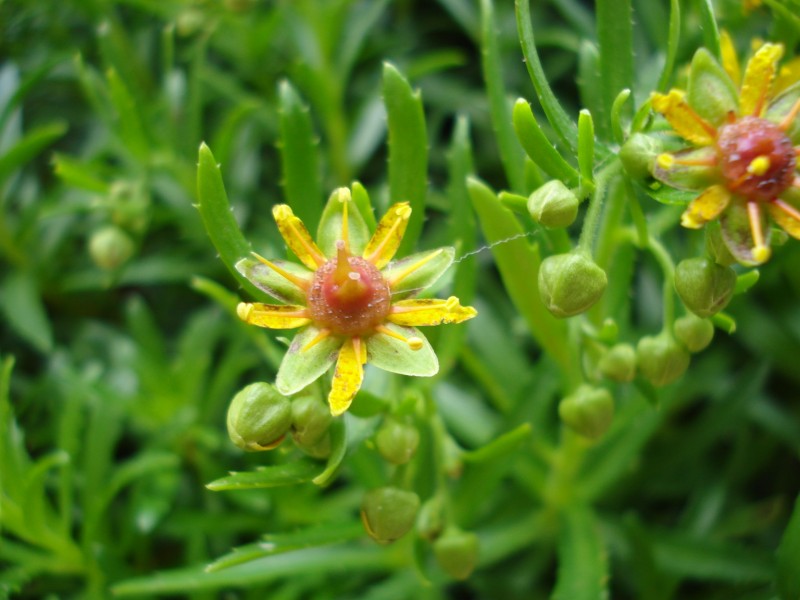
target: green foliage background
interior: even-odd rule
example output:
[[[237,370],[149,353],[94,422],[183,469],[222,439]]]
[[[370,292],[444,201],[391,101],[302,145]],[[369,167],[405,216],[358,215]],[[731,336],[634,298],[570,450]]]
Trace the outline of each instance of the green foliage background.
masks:
[[[503,209],[492,188],[526,195],[543,180],[514,134],[514,98],[527,98],[544,134],[567,161],[544,152],[539,167],[570,182],[592,180],[592,167],[617,154],[620,140],[610,111],[620,89],[632,86],[632,98],[619,115],[625,125],[653,90],[681,81],[695,48],[716,43],[714,22],[729,30],[743,55],[757,35],[783,42],[792,57],[800,40],[797,0],[772,0],[746,17],[739,2],[678,1],[680,36],[670,41],[670,2],[548,0],[530,6],[536,47],[559,110],[528,76],[511,1],[257,0],[0,0],[0,426],[0,596],[73,598],[163,594],[195,598],[480,598],[797,599],[800,595],[800,464],[800,310],[800,245],[789,241],[761,271],[757,284],[728,307],[735,334],[718,332],[711,348],[694,358],[687,375],[652,398],[633,383],[614,387],[617,415],[608,435],[591,447],[562,430],[556,414],[563,381],[582,369],[567,346],[572,330],[542,311],[534,285],[540,256],[571,242]],[[454,244],[462,255],[483,244],[532,230],[531,241],[520,238],[460,262],[443,285],[480,310],[478,319],[431,336],[444,367],[433,383],[376,378],[354,405],[345,457],[332,485],[323,489],[307,481],[326,465],[296,467],[271,488],[213,492],[204,486],[228,473],[287,464],[291,444],[270,455],[244,455],[227,440],[224,415],[231,396],[247,382],[272,380],[284,347],[277,337],[237,322],[234,304],[251,293],[225,267],[249,242],[224,234],[219,258],[211,242],[222,220],[196,210],[198,148],[202,140],[214,151],[237,224],[260,255],[281,256],[284,250],[269,210],[287,200],[312,229],[330,190],[360,180],[381,214],[391,200],[411,199],[416,217],[403,252]],[[445,489],[452,523],[479,534],[479,566],[466,582],[454,582],[436,567],[429,546],[413,534],[381,548],[365,536],[357,518],[362,495],[395,477],[368,442],[377,424],[370,409],[405,402],[426,407],[415,418],[424,437],[412,483],[423,499]],[[619,254],[603,308],[631,340],[661,327],[661,275],[655,260],[628,247]],[[676,260],[703,253],[703,240],[676,228],[680,210],[635,193],[653,231]],[[586,163],[586,137],[569,136],[582,107],[590,108],[599,142]],[[91,239],[110,226],[127,241],[92,257],[87,249]]]

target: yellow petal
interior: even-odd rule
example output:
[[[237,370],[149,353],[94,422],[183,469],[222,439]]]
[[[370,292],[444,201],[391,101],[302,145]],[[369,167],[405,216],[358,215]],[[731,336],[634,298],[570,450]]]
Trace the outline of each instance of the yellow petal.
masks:
[[[773,220],[791,236],[796,239],[800,239],[800,211],[782,200],[778,199],[768,204],[768,210]]]
[[[654,110],[662,114],[681,137],[695,144],[703,146],[713,144],[717,135],[716,129],[699,116],[688,104],[685,100],[685,95],[681,90],[673,89],[667,94],[653,93],[652,98],[652,105]]]
[[[713,185],[708,188],[701,194],[691,201],[681,218],[681,224],[685,227],[693,229],[699,229],[706,223],[715,218],[728,206],[731,198],[730,192],[724,187],[720,185]]]
[[[740,85],[741,77],[741,71],[735,47],[729,33],[725,30],[720,31],[720,46],[722,61],[722,65],[724,69],[731,78],[737,87]]]
[[[783,54],[783,45],[766,43],[762,45],[748,63],[743,79],[740,97],[740,116],[751,115],[760,116],[765,105],[767,97],[770,92],[770,87],[777,70],[777,64]]]
[[[363,368],[362,364],[363,352],[360,338],[353,338],[344,342],[339,354],[333,378],[331,390],[328,397],[331,413],[334,417],[340,415],[348,409],[363,380]]]
[[[289,205],[281,204],[273,207],[273,216],[283,239],[289,248],[307,268],[314,270],[326,262],[325,257],[312,238],[307,229],[300,219],[294,215]]]
[[[395,324],[405,326],[428,326],[451,323],[459,323],[475,317],[477,312],[474,308],[461,306],[458,298],[452,296],[446,300],[442,299],[422,299],[402,300],[392,305],[392,312],[386,319]]]
[[[271,305],[259,303],[240,303],[237,307],[237,314],[241,320],[253,325],[273,329],[291,329],[301,327],[310,323],[306,307],[297,305]]]
[[[401,242],[407,226],[409,218],[412,212],[408,202],[402,202],[391,206],[378,224],[376,230],[365,249],[363,257],[380,269],[390,262],[397,250]]]
[[[783,91],[800,80],[800,57],[796,57],[783,65],[780,69],[774,81],[772,91],[774,96],[776,96]]]

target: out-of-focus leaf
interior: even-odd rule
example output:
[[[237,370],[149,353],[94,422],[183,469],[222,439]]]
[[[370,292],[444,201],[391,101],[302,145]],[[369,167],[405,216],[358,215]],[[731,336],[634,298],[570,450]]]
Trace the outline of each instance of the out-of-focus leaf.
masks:
[[[552,596],[553,600],[602,600],[608,597],[608,567],[606,554],[594,514],[588,506],[577,505],[567,509],[563,517],[562,528],[559,535],[558,553],[559,562],[556,587]]]
[[[23,166],[40,153],[45,148],[64,135],[69,127],[65,121],[55,121],[49,124],[40,126],[30,131],[5,153],[0,158],[0,185],[4,182],[10,175]]]
[[[0,307],[6,315],[8,324],[25,340],[42,353],[49,353],[53,347],[53,336],[52,327],[41,299],[35,280],[30,273],[22,271],[15,271],[4,279],[0,285]]]
[[[777,554],[777,584],[782,600],[792,600],[800,598],[800,545],[800,497],[798,497],[788,524],[784,532]]]

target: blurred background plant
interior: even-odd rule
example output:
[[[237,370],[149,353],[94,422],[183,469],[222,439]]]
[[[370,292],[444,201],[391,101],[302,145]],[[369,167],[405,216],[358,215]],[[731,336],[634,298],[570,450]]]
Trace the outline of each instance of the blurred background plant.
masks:
[[[797,0],[668,2],[551,0],[534,4],[463,0],[413,1],[3,0],[0,7],[0,345],[0,596],[78,598],[117,595],[253,598],[642,598],[797,598],[800,594],[800,469],[800,377],[794,361],[800,353],[800,245],[788,241],[758,273],[737,268],[734,295],[710,344],[676,380],[708,338],[707,322],[666,307],[676,300],[663,272],[673,262],[704,257],[704,236],[679,230],[680,206],[656,203],[628,163],[623,173],[614,158],[631,132],[655,127],[646,104],[650,92],[686,82],[686,68],[698,46],[719,54],[719,26],[729,31],[742,57],[757,37],[784,44],[789,66],[800,40]],[[313,230],[328,192],[359,180],[381,214],[391,201],[411,199],[419,227],[410,240],[419,250],[452,244],[462,256],[483,244],[530,233],[459,262],[442,285],[479,309],[479,318],[431,336],[443,369],[431,383],[370,374],[343,425],[332,426],[327,451],[313,435],[314,396],[292,399],[293,441],[310,456],[300,461],[287,441],[270,454],[244,454],[227,439],[228,402],[249,382],[272,381],[284,347],[279,338],[237,322],[234,305],[247,295],[216,255],[196,204],[197,149],[202,140],[215,152],[206,172],[223,178],[236,222],[260,254],[280,257],[285,250],[270,216],[271,205],[287,201]],[[593,204],[600,239],[584,234],[568,265],[603,293],[575,305],[560,274]],[[562,188],[527,197],[551,178],[567,184]],[[686,201],[661,188],[659,200]],[[573,206],[591,196],[589,211]]]

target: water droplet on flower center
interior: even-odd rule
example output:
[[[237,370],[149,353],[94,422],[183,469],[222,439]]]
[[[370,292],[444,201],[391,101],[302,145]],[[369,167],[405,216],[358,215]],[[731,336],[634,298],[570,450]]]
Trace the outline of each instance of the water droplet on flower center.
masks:
[[[725,180],[726,187],[732,192],[753,201],[771,201],[792,185],[797,159],[792,142],[783,130],[775,124],[762,118],[748,116],[720,128],[717,146],[719,165]]]

